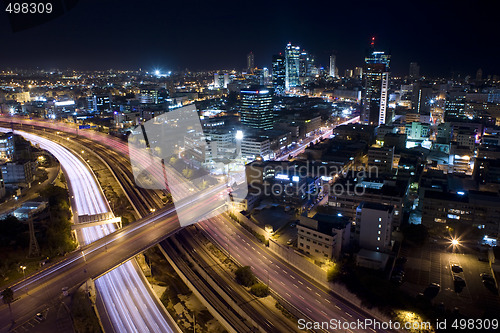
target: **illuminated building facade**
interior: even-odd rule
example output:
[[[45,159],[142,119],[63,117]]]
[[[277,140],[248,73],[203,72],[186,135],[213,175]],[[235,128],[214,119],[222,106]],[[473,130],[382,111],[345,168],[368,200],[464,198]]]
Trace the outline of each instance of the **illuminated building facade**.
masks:
[[[290,43],[288,43],[285,50],[286,73],[285,74],[285,86],[287,90],[292,87],[296,87],[300,85],[299,76],[299,70],[300,66],[299,62],[301,52],[299,46],[294,46]]]
[[[286,69],[286,61],[285,56],[280,54],[278,55],[274,55],[272,61],[272,81],[274,90],[277,95],[282,95],[285,91]]]
[[[365,63],[363,71],[364,88],[364,92],[362,100],[362,107],[361,122],[365,124],[374,125],[380,125],[385,123],[386,117],[388,94],[390,63],[390,55],[381,51],[372,51],[365,59]]]
[[[272,102],[273,96],[272,90],[267,88],[264,86],[254,86],[248,89],[241,90],[241,105],[240,107],[241,123],[246,126],[254,128],[267,130],[273,128],[274,117],[273,116],[273,106]]]

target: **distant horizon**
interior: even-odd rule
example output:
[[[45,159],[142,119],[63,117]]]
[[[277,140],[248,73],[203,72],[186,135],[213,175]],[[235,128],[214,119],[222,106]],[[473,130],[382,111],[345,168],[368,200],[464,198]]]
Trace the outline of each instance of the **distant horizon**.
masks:
[[[71,0],[77,4],[62,15],[39,25],[14,32],[5,11],[0,11],[0,38],[2,42],[1,67],[75,68],[81,70],[105,70],[111,68],[160,68],[178,71],[187,68],[194,71],[228,68],[241,70],[246,67],[246,55],[253,51],[257,67],[271,67],[272,55],[283,52],[288,41],[309,52],[316,57],[316,64],[328,68],[330,54],[336,54],[339,73],[363,64],[365,54],[370,45],[371,38],[375,36],[375,48],[392,54],[391,71],[396,76],[408,75],[410,62],[418,62],[423,75],[447,77],[453,72],[474,76],[478,69],[482,68],[484,75],[500,75],[498,56],[500,48],[496,14],[487,1],[479,0],[466,6],[451,0],[410,0],[403,3],[395,0],[342,2],[309,1],[305,4],[296,0],[255,1],[248,5],[238,2],[221,0],[216,2],[198,1],[181,2],[144,0],[139,3],[126,0]]]
[[[58,71],[62,72],[66,71],[87,72],[125,71],[130,72],[140,72],[151,74],[154,70],[158,69],[157,67],[146,69],[142,67],[132,68],[117,68],[115,67],[87,69],[72,67],[61,68],[57,67],[46,67],[24,66],[26,67],[17,66],[15,67],[0,67],[0,72],[13,71]],[[225,68],[201,69],[194,69],[188,68],[175,70],[167,68],[163,72],[163,68],[160,68],[162,74],[170,70],[174,74],[185,72],[187,70],[194,73],[225,72],[235,71],[239,73],[245,72],[245,69],[239,69],[233,68],[229,69]],[[470,76],[471,80],[475,80],[476,72],[472,73],[466,73],[457,71],[453,71],[445,75],[428,75],[420,73],[421,77],[428,79],[453,79],[452,76],[455,75],[460,76],[460,79],[465,79],[466,76]],[[485,73],[483,69],[482,81],[486,81],[490,74],[493,80],[493,76],[497,76],[497,80],[500,79],[500,73]],[[404,74],[396,74],[391,71],[391,78],[405,79],[408,75],[408,73]],[[259,67],[256,66],[257,69],[267,68],[272,72],[272,66]],[[343,77],[343,73],[339,73],[339,77]],[[327,73],[329,68],[324,68]],[[345,68],[348,69],[354,70],[354,68]],[[363,67],[361,64],[359,67]]]

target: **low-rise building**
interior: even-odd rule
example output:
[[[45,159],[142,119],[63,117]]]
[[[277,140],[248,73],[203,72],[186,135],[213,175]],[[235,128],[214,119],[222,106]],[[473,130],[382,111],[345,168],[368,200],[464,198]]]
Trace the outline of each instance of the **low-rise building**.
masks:
[[[395,207],[376,203],[364,202],[358,206],[356,213],[356,225],[359,230],[359,245],[361,248],[373,251],[388,252],[392,247],[391,242],[392,225]]]
[[[318,214],[311,218],[303,216],[299,217],[300,222],[297,227],[298,231],[298,239],[297,243],[298,249],[309,255],[319,261],[324,261],[339,258],[343,250],[349,246],[350,240],[350,235],[351,223],[349,219],[340,215]]]
[[[468,225],[484,230],[484,234],[492,234],[497,235],[500,231],[500,197],[498,193],[481,191],[461,191],[451,192],[426,190],[423,198],[422,223],[427,226],[432,226],[438,223],[446,225],[456,223]]]

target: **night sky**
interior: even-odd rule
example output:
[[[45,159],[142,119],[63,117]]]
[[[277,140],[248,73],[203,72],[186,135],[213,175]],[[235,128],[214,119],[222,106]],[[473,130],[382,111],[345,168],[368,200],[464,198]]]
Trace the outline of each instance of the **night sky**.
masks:
[[[460,1],[440,0],[358,1],[354,0],[306,1],[280,0],[254,1],[232,0],[179,1],[161,0],[81,0],[74,8],[62,16],[37,27],[13,33],[3,7],[0,16],[0,68],[19,67],[98,69],[149,69],[178,70],[188,68],[192,70],[213,69],[243,69],[246,65],[246,54],[253,50],[256,66],[270,68],[272,55],[281,52],[289,41],[315,54],[318,64],[328,67],[328,56],[335,51],[340,74],[346,69],[361,65],[371,36],[376,36],[376,48],[392,52],[392,73],[406,75],[410,61],[419,62],[422,74],[447,75],[452,71],[475,76],[477,68],[482,68],[484,75],[500,73],[499,63],[500,41],[497,12],[493,7],[494,1],[475,0],[463,5]]]

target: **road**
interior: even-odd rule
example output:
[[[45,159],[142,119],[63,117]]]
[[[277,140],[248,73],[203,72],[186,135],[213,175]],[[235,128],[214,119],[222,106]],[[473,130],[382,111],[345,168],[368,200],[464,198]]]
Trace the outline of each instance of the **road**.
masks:
[[[243,228],[223,215],[221,215],[200,223],[202,229],[220,244],[228,244],[233,258],[242,265],[251,266],[254,273],[261,281],[268,281],[268,286],[296,308],[301,310],[305,316],[315,321],[321,322],[336,318],[344,322],[350,322],[363,321],[371,316],[333,294],[325,288],[315,283],[310,279],[282,261],[254,237],[246,232]],[[366,333],[374,330],[367,329]],[[359,332],[364,330],[355,330]]]
[[[333,129],[339,126],[359,122],[359,115],[349,120],[333,126],[328,130],[326,132],[319,135],[309,137],[303,140],[303,141],[298,147],[287,153],[282,156],[278,157],[276,160],[280,161],[287,160],[289,156],[295,157],[305,151],[305,150],[309,145],[310,143],[314,142],[314,143],[318,142],[322,138],[328,138],[333,133]]]
[[[142,279],[137,267],[131,261],[127,262],[99,278],[95,282],[96,288],[104,303],[106,316],[102,319],[105,324],[109,318],[109,332],[173,332],[168,323],[155,298],[151,296]],[[49,151],[60,161],[70,185],[70,191],[72,195],[72,205],[75,215],[90,215],[110,211],[108,203],[94,177],[84,163],[64,148],[54,143],[40,137],[23,132],[25,138]],[[85,244],[90,244],[105,235],[114,231],[114,225],[104,225],[106,226],[85,228],[81,231]],[[27,295],[20,295],[21,299],[17,301],[12,305],[17,324],[21,324],[25,321],[23,317],[18,318],[16,311],[20,302],[38,305],[30,299],[37,296],[33,286],[22,282],[17,286],[17,290],[28,290]]]
[[[328,321],[333,318],[346,322],[368,319],[373,319],[370,315],[363,312],[319,286],[313,283],[306,277],[296,272],[290,267],[272,255],[260,244],[255,243],[254,239],[250,238],[240,229],[227,230],[221,229],[225,222],[221,217],[216,217],[207,222],[213,234],[219,230],[221,236],[215,236],[223,245],[225,240],[221,239],[228,231],[231,249],[235,251],[237,260],[243,260],[243,264],[248,263],[254,266],[256,274],[261,277],[269,275],[269,279],[271,288],[276,288],[279,294],[296,307],[302,310],[308,317],[321,321]],[[159,211],[153,216],[149,216],[113,234],[113,242],[119,242],[122,233],[130,242],[130,246],[137,248],[140,242],[144,249],[175,232],[179,227],[176,223],[172,208],[166,208]],[[86,136],[124,154],[129,151],[126,144],[113,138],[95,133],[86,133]],[[127,251],[113,244],[113,248],[106,259],[113,262],[110,258],[118,258]],[[195,197],[192,197],[183,204],[196,206],[196,204],[204,204]],[[102,262],[92,264],[94,270],[105,267]],[[62,130],[65,126],[50,123],[49,126]],[[219,191],[216,187],[211,189],[212,193],[207,193],[208,198]],[[156,219],[156,230],[150,231]],[[102,251],[102,243],[101,247],[88,252]],[[240,242],[239,238],[247,237],[244,243]],[[135,250],[128,250],[129,253],[136,254]],[[145,235],[141,238],[134,235]],[[161,175],[161,169],[156,172]],[[154,234],[161,230],[159,235]],[[261,256],[262,252],[267,254]],[[120,262],[114,260],[115,264]],[[143,226],[145,230],[140,230]]]
[[[403,244],[399,255],[407,257],[408,261],[405,265],[405,274],[404,283],[399,287],[414,297],[426,288],[431,283],[438,283],[441,287],[439,294],[431,301],[436,305],[442,302],[447,309],[452,310],[456,307],[463,314],[475,318],[481,318],[485,312],[500,308],[500,297],[489,290],[482,284],[480,273],[492,273],[488,263],[479,261],[478,254],[471,250],[452,252],[446,241],[427,242],[422,245],[415,245]],[[467,282],[465,288],[459,293],[455,292],[451,267],[455,263],[462,267],[464,272],[459,275]]]

